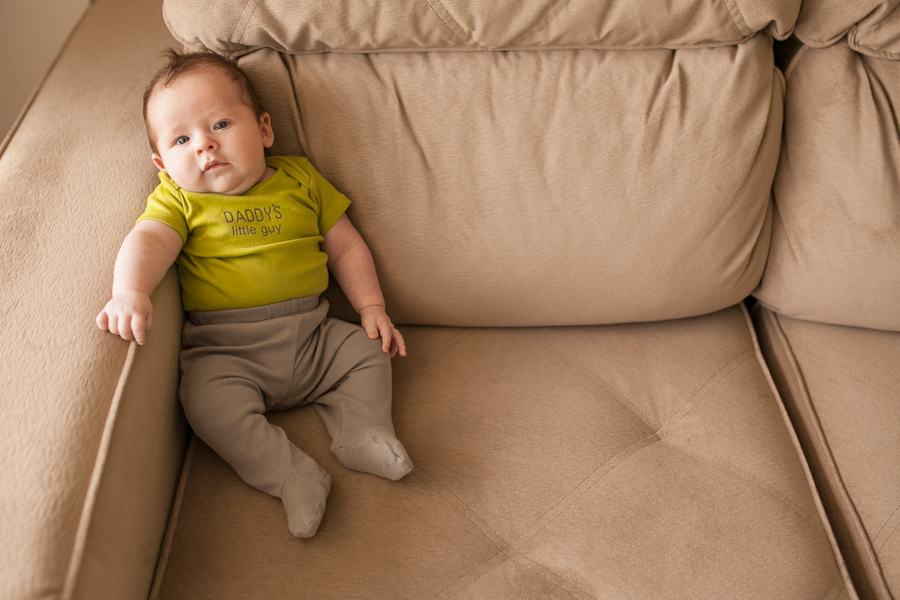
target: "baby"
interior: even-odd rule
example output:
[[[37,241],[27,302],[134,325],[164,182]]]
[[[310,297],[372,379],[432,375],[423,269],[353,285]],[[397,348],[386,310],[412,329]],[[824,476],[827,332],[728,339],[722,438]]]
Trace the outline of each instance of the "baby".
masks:
[[[313,403],[332,437],[332,453],[348,468],[398,480],[414,468],[403,446],[395,436],[391,415],[391,357],[406,354],[405,341],[389,320],[370,250],[344,213],[351,202],[329,184],[305,158],[264,156],[275,140],[270,120],[245,74],[231,61],[214,54],[179,54],[169,49],[168,62],[151,81],[144,96],[144,117],[161,183],[149,197],[147,208],[123,243],[116,259],[112,298],[96,318],[97,326],[142,345],[153,322],[150,296],[172,263],[177,261],[186,317],[182,340],[180,400],[194,432],[231,465],[245,482],[282,500],[293,535],[311,538],[317,531],[331,486],[331,475],[289,441],[283,430],[269,423],[264,412]],[[362,327],[327,317],[328,303],[318,295],[327,288],[329,269],[361,317]]]

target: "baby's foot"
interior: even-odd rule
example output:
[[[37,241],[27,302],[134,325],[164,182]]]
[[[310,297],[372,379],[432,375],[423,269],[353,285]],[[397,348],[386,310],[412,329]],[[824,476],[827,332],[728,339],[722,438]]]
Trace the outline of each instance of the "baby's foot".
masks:
[[[367,430],[361,441],[336,448],[333,452],[340,462],[346,467],[353,470],[375,474],[395,481],[400,479],[412,470],[413,466],[405,449],[401,443],[390,429],[384,426],[376,426]]]
[[[304,476],[293,476],[286,481],[282,489],[282,494],[281,498],[288,518],[288,526],[293,535],[300,538],[310,538],[316,533],[324,513],[326,500],[330,492],[332,477],[320,467],[321,479],[312,478]]]

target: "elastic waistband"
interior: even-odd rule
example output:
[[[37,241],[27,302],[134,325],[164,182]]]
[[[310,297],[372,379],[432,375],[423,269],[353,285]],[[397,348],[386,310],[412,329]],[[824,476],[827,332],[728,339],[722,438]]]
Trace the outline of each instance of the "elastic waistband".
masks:
[[[187,318],[193,325],[203,325],[223,323],[246,323],[263,321],[274,318],[309,312],[317,308],[320,303],[320,294],[304,297],[266,305],[246,308],[205,311],[187,311]]]

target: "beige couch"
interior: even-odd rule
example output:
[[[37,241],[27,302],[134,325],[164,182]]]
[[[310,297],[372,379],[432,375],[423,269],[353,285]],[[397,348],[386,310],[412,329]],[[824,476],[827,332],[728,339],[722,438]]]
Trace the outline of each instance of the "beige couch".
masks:
[[[895,1],[684,0],[683,2],[406,0],[388,3],[238,0],[224,2],[95,0],[17,128],[0,148],[1,231],[0,598],[876,598],[900,597],[900,413],[900,309],[900,194],[893,103],[900,95]],[[156,181],[140,115],[140,97],[164,47],[182,45],[235,55],[254,80],[276,127],[276,153],[304,154],[354,202],[349,214],[373,250],[390,313],[407,338],[410,356],[394,360],[394,421],[417,469],[397,483],[343,469],[328,452],[329,437],[312,409],[273,413],[270,418],[332,474],[334,483],[320,533],[307,541],[291,537],[279,501],[252,489],[187,429],[176,400],[182,316],[174,269],[154,295],[155,323],[145,346],[130,345],[96,329],[92,319],[108,296],[115,253]],[[773,38],[801,41],[783,75],[773,61]],[[354,317],[338,291],[329,290],[335,316]],[[760,300],[752,317],[742,301],[752,293]]]

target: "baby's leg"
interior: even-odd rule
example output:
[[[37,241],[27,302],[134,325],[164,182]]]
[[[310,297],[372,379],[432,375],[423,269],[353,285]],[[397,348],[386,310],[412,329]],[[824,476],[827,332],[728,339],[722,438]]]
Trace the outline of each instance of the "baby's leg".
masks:
[[[390,356],[381,352],[381,340],[371,340],[359,326],[334,319],[327,319],[320,328],[320,343],[326,346],[325,352],[334,351],[334,359],[329,368],[329,379],[339,378],[338,383],[314,398],[315,407],[321,416],[333,440],[331,449],[340,462],[348,468],[381,476],[396,481],[412,470],[413,466],[405,449],[395,435],[391,414],[392,386]]]
[[[232,357],[204,353],[192,360],[191,350],[184,354],[184,373],[181,386],[181,398],[187,418],[195,433],[226,461],[248,484],[269,494],[281,498],[288,517],[289,530],[297,537],[310,537],[316,533],[324,512],[326,499],[330,491],[331,476],[310,457],[290,442],[282,429],[269,423],[264,415],[266,408],[260,387],[250,379],[232,375],[239,370],[240,362]]]

